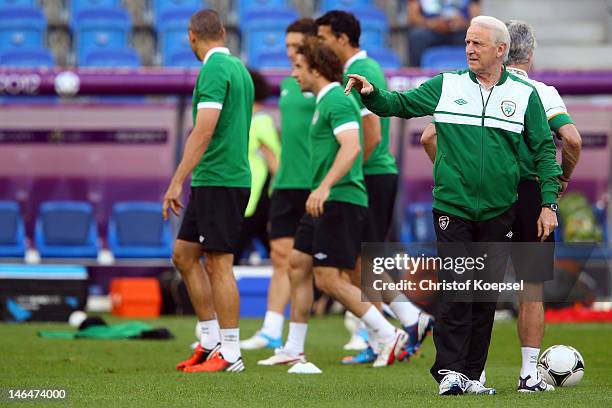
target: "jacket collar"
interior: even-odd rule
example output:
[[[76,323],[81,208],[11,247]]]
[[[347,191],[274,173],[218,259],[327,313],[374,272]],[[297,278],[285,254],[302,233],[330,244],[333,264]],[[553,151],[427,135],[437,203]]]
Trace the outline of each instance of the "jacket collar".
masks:
[[[499,81],[494,85],[496,86],[504,84],[509,75],[507,69],[505,65],[503,65],[502,68],[502,72]],[[474,83],[479,84],[479,82],[475,74],[470,70],[469,71],[469,75],[471,79]]]

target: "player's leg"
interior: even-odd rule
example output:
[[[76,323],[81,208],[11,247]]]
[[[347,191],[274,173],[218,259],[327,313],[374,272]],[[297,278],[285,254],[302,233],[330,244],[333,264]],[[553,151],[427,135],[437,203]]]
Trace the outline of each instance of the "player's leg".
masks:
[[[397,192],[398,174],[393,174],[365,175],[365,181],[369,199],[369,221],[366,231],[366,241],[375,242],[385,242],[391,225]],[[431,331],[433,327],[433,318],[423,312],[402,293],[395,291],[382,291],[383,301],[388,305],[400,322],[405,331],[410,335],[401,359],[406,359],[417,352],[425,338]],[[380,279],[386,279],[383,274]],[[385,277],[390,280],[389,276]]]
[[[249,194],[249,189],[216,187],[202,187],[199,191],[202,204],[197,218],[200,241],[204,251],[206,269],[210,282],[213,302],[220,328],[221,345],[219,352],[215,353],[204,363],[184,369],[189,372],[203,372],[226,371],[238,372],[244,370],[244,366],[241,356],[239,342],[239,330],[240,298],[233,270],[233,254],[239,241],[241,225]]]
[[[199,344],[190,358],[176,365],[176,369],[182,370],[189,366],[197,365],[205,361],[212,352],[218,349],[220,341],[219,326],[211,299],[212,299],[210,283],[205,271],[200,261],[202,250],[200,244],[177,239],[173,253],[173,262],[176,268],[180,273],[185,284],[192,304],[199,322],[198,326],[200,329],[200,339]]]
[[[276,350],[275,354],[269,358],[258,362],[259,365],[293,364],[305,359],[304,354],[304,348],[309,318],[313,303],[314,296],[313,291],[312,256],[314,221],[309,215],[305,214],[300,221],[295,236],[294,247],[289,258],[289,276],[291,299],[291,318],[287,340],[284,346]]]
[[[323,214],[318,220],[314,231],[313,250],[313,266],[315,270],[315,282],[320,289],[340,302],[351,312],[362,319],[367,326],[371,328],[376,340],[381,344],[379,355],[374,363],[376,367],[389,365],[393,363],[407,340],[407,336],[403,330],[396,330],[384,317],[380,311],[369,302],[363,302],[361,290],[341,277],[342,269],[348,273],[355,268],[356,261],[359,256],[364,225],[367,215],[367,208],[344,202],[325,202]]]
[[[540,190],[537,182],[529,180],[524,180],[519,183],[518,192],[519,198],[516,206],[517,214],[513,227],[513,238],[512,263],[518,280],[523,281],[524,289],[519,295],[519,310],[517,322],[518,335],[521,345],[521,353],[522,361],[518,384],[518,392],[528,392],[551,391],[555,389],[542,380],[537,370],[537,363],[544,332],[543,282],[553,278],[554,268],[554,235],[549,236],[545,243],[540,243],[537,234],[537,222],[541,209]]]
[[[290,299],[289,266],[289,257],[294,244],[294,237],[304,212],[304,204],[310,191],[298,189],[293,190],[279,189],[273,192],[269,206],[269,234],[273,272],[268,289],[267,308],[262,328],[250,338],[241,342],[242,349],[279,348],[282,344],[282,333],[284,321],[284,312]]]
[[[176,369],[183,370],[189,366],[197,365],[205,361],[218,347],[220,340],[218,323],[215,315],[209,281],[200,259],[204,251],[199,242],[199,235],[197,221],[197,215],[198,209],[201,205],[197,188],[191,190],[189,202],[185,212],[173,251],[173,264],[180,273],[188,291],[189,296],[199,322],[198,326],[200,330],[200,341],[190,358],[177,364]]]

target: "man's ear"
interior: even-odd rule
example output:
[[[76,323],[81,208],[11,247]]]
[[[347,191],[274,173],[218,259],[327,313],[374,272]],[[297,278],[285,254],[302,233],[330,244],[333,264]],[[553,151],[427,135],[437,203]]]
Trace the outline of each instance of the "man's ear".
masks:
[[[338,40],[342,46],[346,46],[351,43],[350,42],[350,41],[347,34],[342,32],[338,38]]]

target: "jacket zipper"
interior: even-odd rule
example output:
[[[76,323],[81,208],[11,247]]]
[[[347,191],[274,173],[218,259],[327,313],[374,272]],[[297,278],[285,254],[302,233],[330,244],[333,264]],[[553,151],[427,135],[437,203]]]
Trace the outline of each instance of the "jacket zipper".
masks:
[[[476,208],[477,212],[476,217],[479,221],[481,216],[480,201],[480,196],[483,185],[484,161],[484,139],[485,127],[484,123],[485,119],[486,109],[494,88],[494,85],[491,89],[487,98],[486,103],[482,91],[482,87],[479,83],[479,89],[482,103],[483,107],[481,119],[481,146],[480,169],[480,182],[478,190],[477,201],[477,206]]]

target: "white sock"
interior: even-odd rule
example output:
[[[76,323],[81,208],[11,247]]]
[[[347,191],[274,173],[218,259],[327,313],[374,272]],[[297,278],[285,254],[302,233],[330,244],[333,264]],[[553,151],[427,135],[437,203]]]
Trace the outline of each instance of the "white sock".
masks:
[[[376,335],[373,330],[373,329],[364,324],[365,327],[368,333],[368,342],[369,346],[373,349],[376,354],[378,354],[380,350],[380,344],[377,340]]]
[[[200,333],[200,343],[202,347],[209,350],[215,347],[220,341],[219,322],[215,319],[211,320],[205,321],[199,321]]]
[[[308,327],[308,323],[301,323],[289,322],[289,330],[287,340],[285,344],[284,349],[288,354],[293,355],[299,355],[304,353],[304,346]]]
[[[520,373],[521,377],[525,377],[530,374],[532,379],[535,380],[537,375],[537,363],[540,350],[539,348],[525,347],[521,347],[522,361],[522,365]]]
[[[268,336],[274,338],[279,338],[282,336],[282,332],[284,320],[284,316],[282,314],[272,311],[266,311],[264,320],[262,328],[262,332]]]
[[[404,294],[399,294],[389,305],[389,306],[404,327],[411,326],[417,323],[419,318],[420,309],[413,304]]]
[[[220,329],[221,337],[221,349],[220,351],[223,356],[225,360],[232,363],[237,361],[241,356],[239,338],[239,328],[234,328],[230,329]]]
[[[387,321],[379,310],[372,305],[365,314],[361,318],[362,320],[371,331],[374,339],[382,343],[386,343],[393,340],[395,333],[395,328]]]

